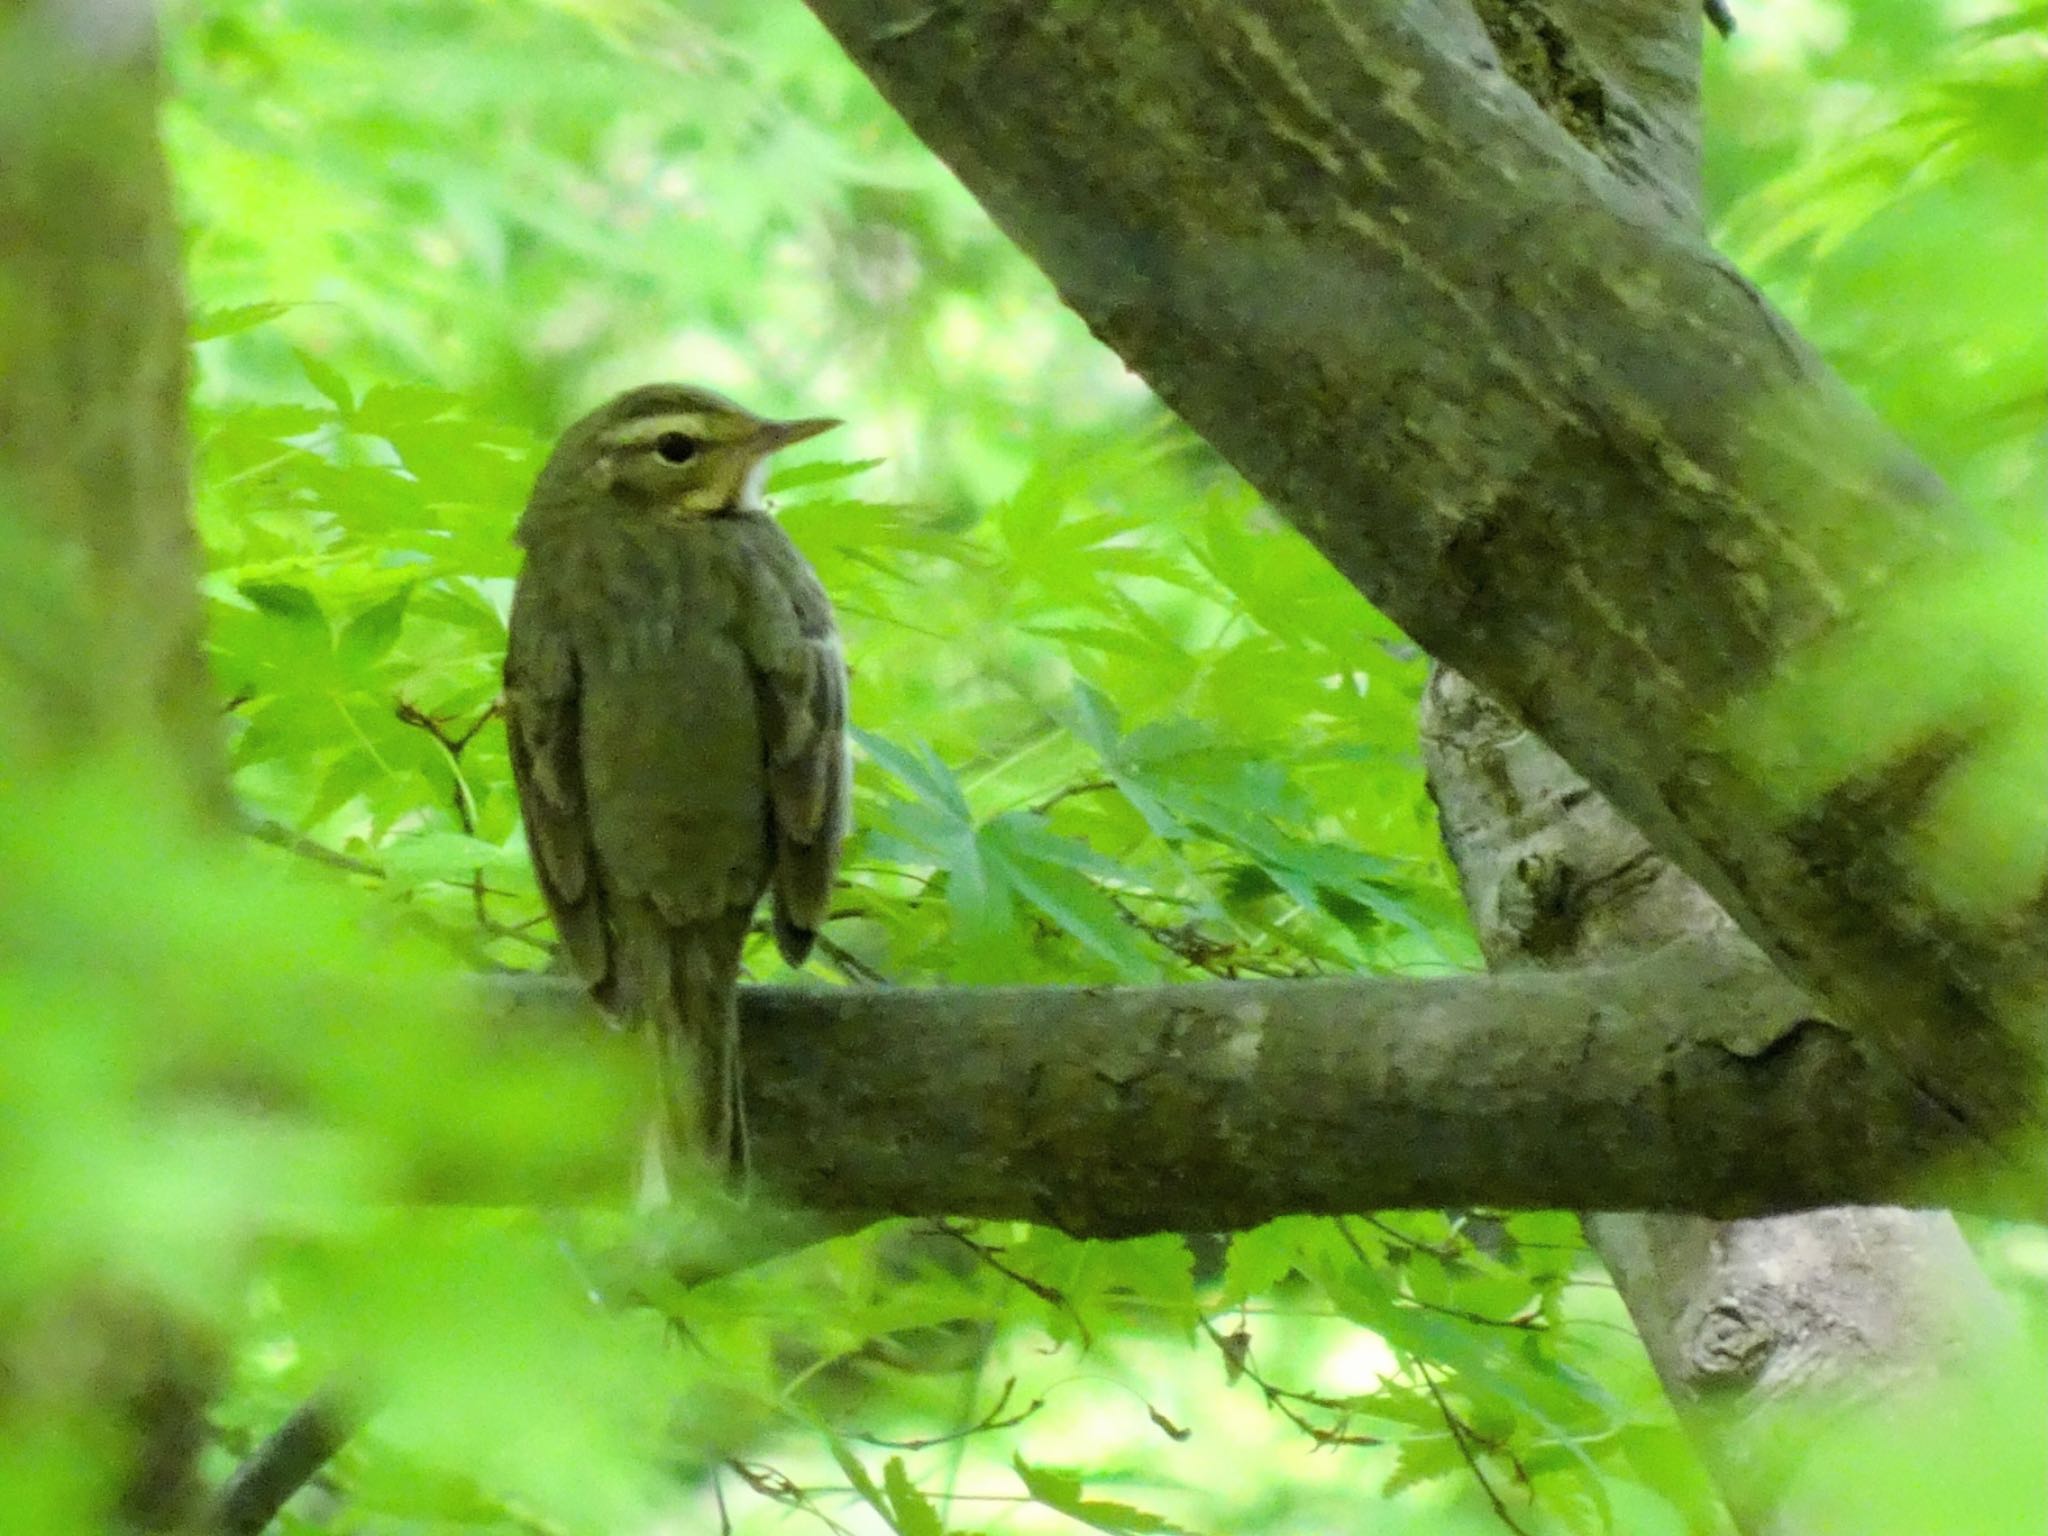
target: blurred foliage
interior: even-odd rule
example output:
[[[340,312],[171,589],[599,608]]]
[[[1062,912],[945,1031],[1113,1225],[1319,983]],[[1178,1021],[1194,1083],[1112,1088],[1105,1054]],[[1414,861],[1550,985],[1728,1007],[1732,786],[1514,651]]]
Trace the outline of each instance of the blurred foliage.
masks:
[[[1893,578],[1851,633],[1833,637],[1722,723],[1716,739],[1754,763],[1786,805],[1799,806],[1921,743],[1950,740],[1968,749],[1906,841],[1918,876],[1936,900],[1969,916],[1994,918],[2025,906],[2048,874],[2048,652],[2041,622],[2048,585],[2048,460],[2042,438],[2048,392],[2048,6],[1941,7],[1915,0],[1791,9],[1758,18],[1756,46],[1717,55],[1710,76],[1727,130],[1710,139],[1709,182],[1720,194],[1719,243],[1940,472],[1954,493],[1943,568]]]
[[[493,708],[514,556],[507,534],[549,435],[611,389],[657,377],[693,379],[769,411],[845,415],[832,458],[793,459],[771,489],[839,605],[854,666],[858,826],[822,983],[1117,981],[1469,966],[1475,957],[1437,847],[1412,737],[1420,658],[1104,352],[886,109],[799,5],[715,0],[174,0],[167,127],[188,233],[200,382],[195,421],[213,645],[254,852],[189,847],[133,772],[15,798],[2,825],[0,1327],[73,1396],[8,1393],[0,1441],[0,1532],[90,1528],[118,1444],[60,1301],[85,1287],[146,1296],[229,1346],[214,1475],[329,1380],[366,1392],[377,1415],[287,1516],[288,1529],[371,1533],[778,1529],[791,1518],[841,1532],[1332,1530],[1409,1531],[1713,1533],[1726,1524],[1569,1216],[1425,1213],[1106,1245],[1027,1228],[893,1224],[685,1286],[641,1220],[607,1211],[592,1191],[626,1186],[637,1062],[582,1040],[567,1052],[478,1037],[448,978],[551,963]],[[2040,12],[1810,2],[1757,13],[1711,60],[1710,179],[1728,246],[1968,497],[2012,507],[2041,492]],[[1990,1229],[2007,1281],[2039,1291],[2040,1252]],[[557,1211],[495,1203],[559,1188]],[[759,944],[755,979],[791,979]]]

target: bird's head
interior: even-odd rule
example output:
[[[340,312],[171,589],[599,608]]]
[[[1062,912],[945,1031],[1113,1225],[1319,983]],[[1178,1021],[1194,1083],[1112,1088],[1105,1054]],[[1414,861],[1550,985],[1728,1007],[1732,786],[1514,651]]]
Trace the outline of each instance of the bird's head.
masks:
[[[720,394],[690,385],[646,385],[623,393],[578,421],[565,432],[536,481],[529,514],[583,510],[652,512],[694,517],[759,507],[768,458],[778,450],[841,424],[830,418],[775,420],[757,416]]]

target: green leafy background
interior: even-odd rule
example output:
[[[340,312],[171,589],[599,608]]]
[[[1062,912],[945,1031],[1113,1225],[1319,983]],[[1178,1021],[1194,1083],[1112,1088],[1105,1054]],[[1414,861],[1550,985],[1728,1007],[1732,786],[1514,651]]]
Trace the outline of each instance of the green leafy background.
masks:
[[[830,950],[803,984],[1152,981],[1466,968],[1477,963],[1422,790],[1413,723],[1421,658],[1068,315],[797,4],[628,0],[180,0],[169,8],[169,140],[186,226],[199,379],[195,416],[211,639],[251,850],[184,846],[134,772],[38,789],[0,833],[7,1124],[0,1134],[0,1308],[32,1336],[69,1337],[78,1293],[155,1297],[230,1342],[215,1472],[335,1375],[371,1388],[380,1412],[287,1518],[290,1529],[376,1533],[679,1530],[1327,1532],[1715,1533],[1728,1529],[1573,1218],[1465,1212],[1280,1222],[1237,1236],[1088,1244],[1032,1228],[893,1223],[690,1287],[661,1275],[625,1214],[447,1203],[448,1187],[584,1188],[607,1149],[626,1180],[637,1064],[629,1051],[522,1049],[478,1036],[451,978],[551,963],[493,706],[515,555],[507,534],[547,441],[574,414],[628,383],[685,377],[779,414],[836,413],[852,424],[785,463],[770,490],[839,606],[854,670],[857,822]],[[1722,243],[1972,503],[2015,520],[2042,495],[2043,11],[1813,1],[1745,8],[1736,42],[1709,48],[1709,186]],[[0,1531],[85,1528],[107,1495],[115,1432],[77,1404],[0,1429]],[[1993,1275],[2037,1308],[2048,1252],[2036,1231],[1979,1231]],[[1937,1529],[1902,1493],[1884,1530]],[[748,951],[755,980],[790,980],[764,942]],[[99,964],[106,934],[149,940]]]

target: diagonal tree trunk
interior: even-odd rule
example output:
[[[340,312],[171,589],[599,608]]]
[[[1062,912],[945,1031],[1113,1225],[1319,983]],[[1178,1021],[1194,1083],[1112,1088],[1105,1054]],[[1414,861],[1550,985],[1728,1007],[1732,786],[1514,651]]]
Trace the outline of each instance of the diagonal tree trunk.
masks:
[[[1911,825],[1971,745],[1931,712],[1898,737],[1891,754],[1788,814],[1760,769],[1704,727],[1898,573],[1939,559],[1952,517],[1937,486],[1873,425],[1757,295],[1703,245],[1697,211],[1696,17],[1669,3],[1502,0],[1403,8],[1149,3],[1104,9],[811,0],[851,53],[1093,325],[1353,579],[1437,655],[1470,671],[1561,749],[1759,937],[1986,1138],[2033,1118],[2041,1052],[2039,871],[1996,911],[1947,907],[1909,854]],[[2012,1346],[2011,1327],[1946,1215],[1858,1209],[1729,1224],[1631,1215],[1589,1219],[1666,1384],[1747,1533],[1776,1536],[1843,1528],[1847,1492],[1823,1453],[1941,1402],[1935,1389]],[[1497,962],[1571,962],[1729,934],[1727,917],[1541,744],[1446,679],[1432,725],[1434,774],[1476,919]]]
[[[1881,1434],[1912,1440],[1914,1418],[1940,1405],[1959,1382],[1991,1380],[2020,1346],[2019,1329],[1946,1212],[1860,1206],[1727,1222],[1634,1212],[1585,1215],[1584,1226],[1636,1322],[1659,1378],[1745,1536],[1805,1536],[1873,1523],[1883,1504],[1860,1510],[1840,1471]],[[1704,943],[1729,956],[1755,952],[1709,895],[1668,862],[1552,751],[1454,673],[1437,669],[1426,697],[1422,724],[1433,792],[1487,960],[1496,968],[1573,968]],[[1619,171],[1652,190],[1680,223],[1697,223],[1697,115],[1689,75],[1627,51],[1635,33],[1601,35],[1602,5],[1564,4],[1593,59],[1651,115]],[[1501,24],[1533,14],[1503,7]]]
[[[1941,700],[1895,691],[1883,733],[1774,755],[1787,733],[1755,726],[1772,681],[1804,677],[1808,715],[1851,708],[1821,681],[1818,657],[1885,663],[1855,647],[1898,594],[1966,580],[1984,555],[1977,527],[1701,234],[1670,157],[1691,152],[1698,9],[1668,0],[1351,5],[1324,0],[1129,0],[1110,6],[1015,0],[809,0],[849,53],[1091,325],[1384,611],[1540,733],[1759,942],[1982,1139],[2039,1138],[2048,1029],[2048,927],[2042,921],[2048,802],[2010,716],[2042,708],[2033,620],[1955,626],[1955,662],[1996,681],[2011,708],[1986,710],[1980,690]],[[1999,762],[2014,823],[1965,847],[1952,816]]]

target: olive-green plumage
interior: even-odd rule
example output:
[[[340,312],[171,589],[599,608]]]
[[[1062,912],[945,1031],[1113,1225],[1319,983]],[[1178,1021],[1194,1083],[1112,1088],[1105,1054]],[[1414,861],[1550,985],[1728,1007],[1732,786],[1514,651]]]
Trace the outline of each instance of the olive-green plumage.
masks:
[[[789,964],[802,962],[828,907],[847,818],[846,675],[829,602],[811,569],[758,499],[764,464],[774,450],[837,424],[826,420],[769,422],[706,390],[663,384],[628,391],[569,428],[539,475],[516,536],[527,552],[512,606],[504,698],[515,780],[539,882],[570,958],[600,1004],[649,1028],[657,1047],[668,1139],[725,1167],[745,1155],[734,993],[744,938],[759,898],[773,888],[775,941]]]

